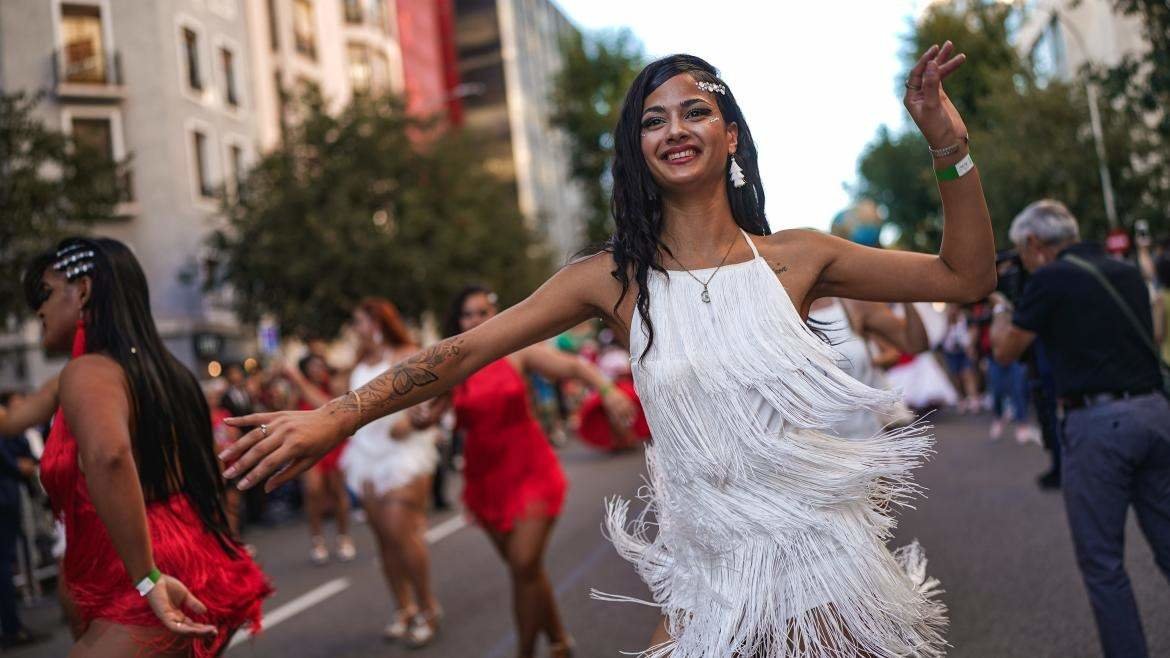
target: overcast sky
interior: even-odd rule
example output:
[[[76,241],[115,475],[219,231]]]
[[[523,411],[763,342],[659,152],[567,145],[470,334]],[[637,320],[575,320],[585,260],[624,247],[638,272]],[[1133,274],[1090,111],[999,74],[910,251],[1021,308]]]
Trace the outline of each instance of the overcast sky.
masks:
[[[725,0],[721,2],[690,0],[554,0],[576,25],[584,29],[627,27],[641,40],[650,58],[685,52],[702,57],[717,67],[738,98],[759,148],[761,173],[767,196],[767,213],[773,230],[802,226],[826,229],[833,215],[850,203],[845,185],[855,182],[858,155],[883,123],[897,128],[908,121],[898,92],[901,51],[912,20],[926,0],[821,0],[789,3],[772,0]]]

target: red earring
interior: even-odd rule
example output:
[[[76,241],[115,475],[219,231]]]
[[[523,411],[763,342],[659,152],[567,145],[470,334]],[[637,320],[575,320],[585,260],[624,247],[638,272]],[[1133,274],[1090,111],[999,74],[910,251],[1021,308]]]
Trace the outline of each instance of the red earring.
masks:
[[[87,344],[84,315],[78,321],[76,326],[74,339],[71,353],[72,357],[77,357],[85,354],[87,350]]]

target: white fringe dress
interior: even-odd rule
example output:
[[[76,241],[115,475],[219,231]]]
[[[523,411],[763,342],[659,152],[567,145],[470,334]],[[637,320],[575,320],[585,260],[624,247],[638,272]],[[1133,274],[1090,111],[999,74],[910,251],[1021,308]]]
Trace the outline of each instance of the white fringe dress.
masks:
[[[837,353],[805,325],[778,279],[745,233],[755,258],[723,267],[709,284],[710,303],[702,301],[703,286],[684,272],[651,273],[648,284],[655,339],[643,361],[646,339],[636,312],[631,333],[632,371],[654,439],[646,450],[649,481],[638,496],[648,504],[636,518],[628,522],[629,500],[609,500],[605,528],[620,554],[634,564],[653,594],[653,603],[594,591],[594,598],[659,606],[672,639],[639,655],[645,658],[836,658],[944,655],[945,606],[933,599],[938,582],[925,576],[925,558],[916,543],[892,553],[885,547],[895,523],[887,513],[890,504],[904,504],[918,491],[909,474],[930,450],[931,440],[922,425],[865,437],[834,437],[829,427],[859,407],[886,412],[898,399],[897,393],[867,387],[839,369]],[[692,272],[704,281],[713,270]]]

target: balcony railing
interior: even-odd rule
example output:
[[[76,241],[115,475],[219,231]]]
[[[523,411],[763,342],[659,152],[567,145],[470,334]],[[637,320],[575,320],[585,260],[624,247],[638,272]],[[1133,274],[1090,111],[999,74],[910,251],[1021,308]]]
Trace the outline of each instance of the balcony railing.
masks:
[[[125,93],[120,54],[112,51],[80,52],[74,49],[67,48],[53,52],[52,65],[55,87],[58,97],[67,98],[103,99],[118,100],[124,97]]]

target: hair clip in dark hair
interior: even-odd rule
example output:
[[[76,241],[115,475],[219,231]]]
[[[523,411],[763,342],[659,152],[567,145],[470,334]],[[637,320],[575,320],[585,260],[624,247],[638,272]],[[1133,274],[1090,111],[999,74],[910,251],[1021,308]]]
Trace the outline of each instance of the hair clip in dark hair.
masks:
[[[704,81],[700,81],[696,83],[699,88],[710,93],[717,93],[721,95],[725,95],[727,91],[726,87],[721,84]]]
[[[61,258],[86,246],[83,242],[73,242],[67,246],[60,248],[56,253],[57,258]]]
[[[52,267],[55,271],[62,272],[67,280],[71,281],[83,274],[93,271],[95,266],[91,259],[95,256],[94,250],[78,251],[82,244],[76,244],[56,252],[59,259]]]

